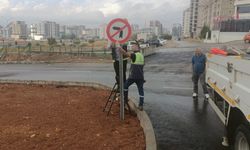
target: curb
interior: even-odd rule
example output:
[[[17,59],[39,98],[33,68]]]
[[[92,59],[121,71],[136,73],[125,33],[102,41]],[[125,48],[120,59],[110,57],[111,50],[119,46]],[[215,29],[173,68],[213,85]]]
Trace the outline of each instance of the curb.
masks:
[[[149,118],[149,117],[145,111],[140,111],[138,110],[134,101],[136,100],[132,99],[129,102],[129,104],[132,110],[137,114],[137,118],[139,119],[141,127],[142,127],[144,132],[146,143],[146,150],[156,150],[157,148],[155,135],[152,124]],[[15,84],[40,85],[49,85],[68,86],[81,86],[97,88],[106,90],[110,90],[111,88],[105,85],[99,84],[100,83],[88,82],[71,82],[57,81],[53,81],[35,80],[0,80],[0,84]]]
[[[49,64],[54,62],[44,61],[31,61],[33,62],[25,61],[9,61],[3,62],[4,61],[0,62],[0,64]]]

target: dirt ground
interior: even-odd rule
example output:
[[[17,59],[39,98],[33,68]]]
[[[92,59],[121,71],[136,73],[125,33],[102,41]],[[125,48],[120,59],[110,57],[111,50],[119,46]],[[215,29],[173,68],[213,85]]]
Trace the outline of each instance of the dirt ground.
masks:
[[[102,111],[104,105],[106,101],[109,91],[94,89],[95,88],[79,87],[67,87],[35,85],[26,85],[2,84],[0,88],[0,150],[120,150],[145,150],[145,139],[142,127],[140,127],[138,119],[132,115],[126,114],[126,119],[123,123],[119,119],[119,109],[118,104],[114,105],[110,116],[108,117]]]
[[[107,56],[74,56],[55,54],[32,54],[31,56],[25,55],[11,54],[7,54],[2,61],[6,62],[17,61],[36,62],[43,62],[62,63],[108,63],[112,62],[110,53],[109,55],[108,53]]]

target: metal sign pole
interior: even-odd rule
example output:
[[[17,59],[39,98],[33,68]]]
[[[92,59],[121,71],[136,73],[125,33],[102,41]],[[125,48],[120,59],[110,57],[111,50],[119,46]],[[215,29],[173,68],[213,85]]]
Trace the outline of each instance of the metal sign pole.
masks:
[[[119,47],[118,43],[121,44],[122,44],[128,41],[132,34],[132,29],[127,19],[117,18],[109,22],[109,24],[106,29],[107,37],[109,40],[117,44],[117,47]],[[119,76],[120,80],[119,84],[120,90],[120,119],[123,120],[125,119],[125,113],[124,106],[125,108],[124,101],[124,85],[123,66],[123,55],[124,54],[120,53],[119,70]]]
[[[119,85],[120,89],[120,118],[121,120],[125,120],[124,107],[124,83],[123,68],[123,55],[120,51],[120,57],[119,66],[119,70],[120,84],[119,83],[120,87]]]

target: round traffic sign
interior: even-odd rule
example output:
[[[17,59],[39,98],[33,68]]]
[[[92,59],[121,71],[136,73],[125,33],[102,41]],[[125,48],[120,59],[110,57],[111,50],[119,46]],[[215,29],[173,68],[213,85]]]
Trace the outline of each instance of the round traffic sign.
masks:
[[[131,36],[132,32],[131,26],[130,25],[126,19],[117,18],[117,19],[112,20],[108,25],[106,31],[108,39],[113,42],[115,43],[119,42],[118,43],[122,44],[128,41]]]

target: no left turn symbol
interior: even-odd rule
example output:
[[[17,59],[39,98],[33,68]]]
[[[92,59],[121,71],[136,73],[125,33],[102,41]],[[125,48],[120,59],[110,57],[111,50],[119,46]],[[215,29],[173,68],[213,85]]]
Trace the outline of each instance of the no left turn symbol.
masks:
[[[118,18],[113,20],[108,24],[106,31],[108,39],[113,42],[115,43],[119,42],[118,43],[122,44],[128,41],[131,36],[132,32],[131,27],[127,20],[125,19]]]

